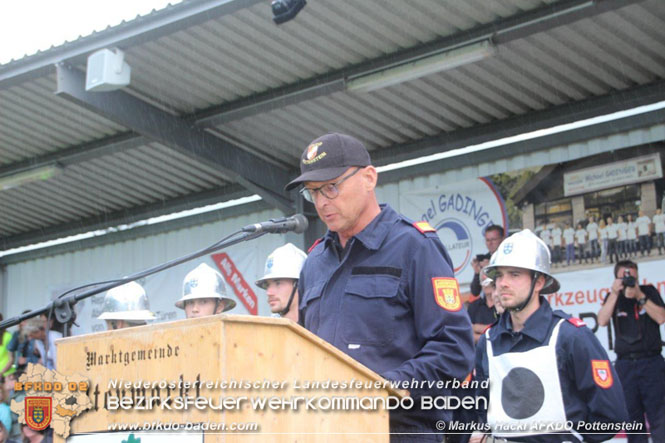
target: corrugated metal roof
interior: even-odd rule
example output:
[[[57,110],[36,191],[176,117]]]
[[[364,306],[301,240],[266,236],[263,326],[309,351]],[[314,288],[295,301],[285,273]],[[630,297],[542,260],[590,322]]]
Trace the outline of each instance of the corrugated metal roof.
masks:
[[[273,167],[293,174],[301,151],[310,140],[328,131],[348,132],[364,140],[381,163],[447,148],[443,141],[457,137],[457,145],[471,132],[491,137],[602,113],[606,109],[665,100],[665,21],[665,2],[658,0],[605,0],[600,2],[542,0],[378,1],[333,0],[310,2],[295,19],[277,27],[272,21],[268,3],[252,0],[207,1],[184,3],[32,57],[0,67],[0,178],[35,165],[55,161],[65,165],[65,173],[50,180],[0,192],[0,243],[16,245],[47,229],[50,236],[79,224],[82,229],[101,220],[137,217],[148,207],[152,214],[161,203],[165,212],[189,198],[197,205],[197,196],[232,189],[236,181],[230,178],[254,168],[267,177]],[[134,134],[131,121],[120,124],[113,117],[126,110],[112,108],[109,113],[70,98],[67,91],[56,96],[57,83],[51,62],[62,61],[84,71],[86,55],[93,50],[114,45],[122,47],[133,70],[129,94],[185,122],[179,140],[196,139],[191,145],[175,150],[172,145],[151,142],[155,134]],[[345,90],[347,79],[488,38],[495,42],[496,54],[483,60],[369,92]],[[231,151],[250,153],[246,171],[230,170],[210,159]],[[214,146],[199,143],[198,128],[207,128],[224,143]],[[256,184],[270,196],[282,187],[269,180]],[[149,110],[136,118],[156,121]]]

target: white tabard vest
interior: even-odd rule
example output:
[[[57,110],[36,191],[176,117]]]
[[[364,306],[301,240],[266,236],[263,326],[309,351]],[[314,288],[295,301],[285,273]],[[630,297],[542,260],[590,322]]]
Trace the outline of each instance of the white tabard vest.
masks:
[[[509,352],[498,356],[494,356],[488,330],[486,334],[490,387],[490,396],[488,408],[488,423],[491,427],[493,436],[504,438],[566,432],[566,419],[556,356],[556,344],[562,319],[555,325],[548,344],[523,352]],[[581,439],[578,433],[576,437]]]

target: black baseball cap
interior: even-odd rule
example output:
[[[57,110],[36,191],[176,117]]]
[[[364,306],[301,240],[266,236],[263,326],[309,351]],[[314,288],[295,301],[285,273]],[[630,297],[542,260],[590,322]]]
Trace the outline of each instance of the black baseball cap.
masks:
[[[353,166],[364,167],[371,165],[369,153],[363,144],[357,139],[348,135],[336,133],[329,133],[318,138],[311,142],[302,154],[300,164],[301,175],[286,185],[284,190],[289,191],[304,182],[311,181],[327,181],[341,176],[348,168]]]

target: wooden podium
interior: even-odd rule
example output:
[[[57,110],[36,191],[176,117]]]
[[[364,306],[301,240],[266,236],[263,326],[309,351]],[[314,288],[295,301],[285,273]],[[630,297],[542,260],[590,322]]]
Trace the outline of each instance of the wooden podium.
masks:
[[[154,423],[176,423],[182,426],[197,424],[241,424],[256,423],[260,429],[236,432],[200,431],[204,442],[267,441],[389,441],[388,411],[380,407],[376,409],[358,408],[357,399],[363,399],[365,407],[392,396],[401,398],[402,393],[384,385],[380,376],[290,320],[221,314],[217,316],[171,322],[66,338],[57,342],[57,371],[65,376],[79,374],[90,380],[88,395],[94,407],[72,420],[72,433],[109,432],[109,426]],[[193,403],[184,410],[175,397],[207,399],[214,407],[197,408]],[[108,410],[104,405],[114,399],[123,399],[128,409]],[[259,407],[251,402],[272,399],[275,409]],[[307,406],[306,399],[319,406],[315,411]]]

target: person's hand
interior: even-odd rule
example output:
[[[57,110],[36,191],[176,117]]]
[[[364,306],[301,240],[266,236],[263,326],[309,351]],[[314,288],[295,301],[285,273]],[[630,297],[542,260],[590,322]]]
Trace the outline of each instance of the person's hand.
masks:
[[[611,287],[611,289],[612,293],[617,294],[622,290],[624,289],[622,279],[618,278],[616,278],[613,283]]]
[[[479,261],[474,257],[471,262],[471,265],[473,269],[475,274],[480,274],[480,272],[482,269],[482,268]]]

